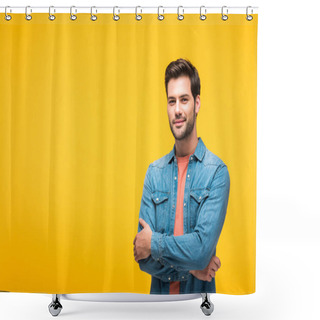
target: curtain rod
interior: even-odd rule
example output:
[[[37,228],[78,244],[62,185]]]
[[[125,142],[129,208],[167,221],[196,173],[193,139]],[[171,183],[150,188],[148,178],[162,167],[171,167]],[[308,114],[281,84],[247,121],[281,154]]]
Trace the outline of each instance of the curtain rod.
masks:
[[[74,13],[91,13],[91,12],[96,14],[101,13],[114,13],[115,8],[118,13],[129,13],[152,14],[157,14],[160,10],[161,14],[165,13],[170,14],[177,14],[178,11],[183,14],[192,14],[201,12],[205,12],[205,14],[216,13],[222,13],[222,9],[225,14],[253,14],[258,13],[258,7],[254,7],[250,6],[246,7],[230,7],[226,6],[214,7],[210,7],[202,6],[196,7],[178,6],[174,7],[166,6],[150,7],[138,6],[134,7],[120,6],[109,7],[97,6],[90,6],[86,7],[82,6],[50,6],[52,7],[27,6],[23,7],[19,6],[0,6],[0,12],[5,13],[26,13],[28,10],[28,13],[48,13],[50,8],[50,13],[70,13],[71,11]]]

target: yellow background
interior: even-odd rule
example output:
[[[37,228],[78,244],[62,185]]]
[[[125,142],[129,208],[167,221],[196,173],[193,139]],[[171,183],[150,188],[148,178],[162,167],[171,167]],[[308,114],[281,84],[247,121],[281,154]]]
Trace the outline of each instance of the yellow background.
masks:
[[[174,59],[187,58],[198,68],[201,81],[201,106],[197,121],[197,131],[209,150],[219,156],[228,165],[231,183],[228,211],[217,249],[222,265],[216,276],[217,293],[244,294],[255,292],[256,194],[256,144],[257,14],[250,23],[245,18],[245,14],[229,16],[228,21],[221,21],[221,14],[208,14],[206,21],[201,21],[198,14],[186,15],[183,21],[177,20],[177,15],[165,15],[164,21],[159,21],[156,15],[146,15],[138,22],[133,14],[121,14],[118,22],[113,21],[111,14],[98,15],[98,21],[92,22],[89,14],[78,14],[77,20],[71,21],[68,14],[56,14],[56,21],[50,21],[45,13],[32,14],[32,21],[26,21],[23,14],[14,14],[11,21],[0,19],[0,210],[0,290],[22,292],[64,293],[115,292],[149,293],[151,276],[141,271],[133,256],[133,242],[138,226],[138,218],[144,178],[148,165],[172,150],[174,142],[167,119],[164,80],[165,67]]]

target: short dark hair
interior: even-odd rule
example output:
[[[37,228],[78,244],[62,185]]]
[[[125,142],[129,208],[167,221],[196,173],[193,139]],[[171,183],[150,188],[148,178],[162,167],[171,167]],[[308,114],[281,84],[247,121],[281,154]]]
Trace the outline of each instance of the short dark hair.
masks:
[[[181,76],[188,76],[190,80],[191,84],[191,91],[194,98],[195,100],[197,95],[200,95],[200,80],[197,69],[195,68],[189,60],[184,59],[180,58],[175,61],[172,61],[167,67],[165,73],[165,83],[166,93],[168,97],[168,82],[173,78],[175,79]]]

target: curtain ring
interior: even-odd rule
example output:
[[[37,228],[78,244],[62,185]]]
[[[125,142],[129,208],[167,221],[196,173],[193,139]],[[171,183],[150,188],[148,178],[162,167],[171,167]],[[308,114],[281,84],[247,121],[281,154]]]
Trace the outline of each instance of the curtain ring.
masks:
[[[25,19],[29,21],[33,18],[32,17],[29,13],[28,15],[28,8],[30,8],[30,6],[26,6],[25,11]],[[30,14],[32,12],[31,8],[30,10]]]
[[[73,21],[77,19],[77,16],[76,15],[72,13],[72,9],[76,7],[75,6],[71,6],[70,9],[70,19]],[[76,13],[76,8],[75,11]]]
[[[160,7],[164,8],[163,7],[164,6],[159,6],[158,9],[158,20],[162,21],[164,19],[164,15],[163,16],[164,13],[164,9],[163,10],[163,14],[161,16],[160,13]]]
[[[142,16],[137,14],[137,11],[139,7],[142,14],[142,10],[141,6],[136,6],[135,11],[136,16],[136,20],[140,21],[142,18]]]
[[[10,8],[10,6],[6,6],[5,9],[5,18],[8,22],[9,21],[12,19],[12,16],[8,14],[7,13],[7,8]]]
[[[184,14],[184,10],[183,6],[179,6],[177,12],[178,16],[178,20],[180,20],[180,21],[184,19],[184,15],[183,14]],[[180,8],[182,8],[182,13],[181,15],[180,12]]]
[[[117,14],[115,14],[115,8],[118,8],[118,6],[114,6],[116,7],[113,7],[113,20],[118,21],[120,18],[121,17]],[[120,10],[118,10],[118,13],[120,13]]]
[[[53,21],[53,19],[54,21],[56,17],[54,16],[56,15],[51,14],[51,8],[54,8],[54,6],[50,6],[49,9],[49,20]],[[55,13],[55,10],[54,11]]]
[[[97,16],[93,14],[93,8],[95,8],[95,6],[92,6],[91,9],[91,19],[92,21],[96,21],[97,20]]]
[[[228,12],[227,6],[222,6],[221,14],[222,16],[222,20],[226,21],[228,18],[228,14],[227,16]],[[226,14],[224,14],[224,8],[226,8]]]
[[[253,19],[253,16],[248,14],[249,8],[253,8],[250,6],[249,5],[246,9],[246,18],[249,22],[250,21]],[[250,13],[253,13],[253,9],[252,12]]]
[[[201,6],[200,9],[200,18],[203,22],[204,19],[205,21],[207,17],[206,16],[206,11],[207,11],[205,7],[206,6]],[[204,8],[204,14],[202,14],[202,8]]]

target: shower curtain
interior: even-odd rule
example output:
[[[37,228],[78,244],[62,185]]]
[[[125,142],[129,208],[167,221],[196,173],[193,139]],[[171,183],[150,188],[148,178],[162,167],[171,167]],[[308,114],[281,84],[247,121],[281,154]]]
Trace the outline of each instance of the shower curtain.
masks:
[[[219,157],[227,166],[230,178],[229,200],[224,223],[215,251],[222,264],[215,277],[216,293],[247,294],[255,292],[256,224],[256,170],[257,30],[258,17],[255,13],[249,22],[244,14],[230,14],[225,22],[219,14],[208,14],[205,20],[199,19],[199,14],[187,14],[181,22],[175,14],[167,14],[161,22],[156,14],[144,14],[139,22],[133,14],[121,14],[118,21],[113,20],[113,14],[98,15],[97,21],[92,21],[89,14],[77,14],[77,19],[72,21],[69,14],[58,14],[52,22],[45,13],[34,13],[30,21],[26,20],[24,14],[12,14],[12,20],[0,19],[0,97],[0,291],[46,293],[80,293],[107,292],[150,293],[151,275],[141,270],[134,258],[133,241],[138,231],[140,209],[145,178],[149,165],[173,150],[175,141],[169,126],[164,78],[166,68],[170,62],[182,58],[191,62],[198,71],[201,82],[201,106],[197,119],[197,131],[207,149]]]

